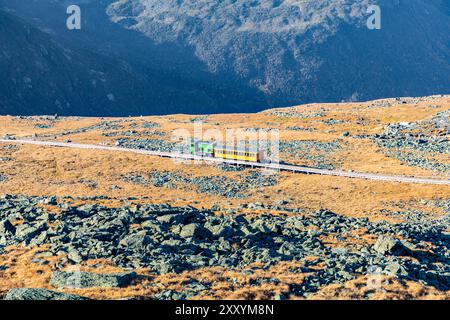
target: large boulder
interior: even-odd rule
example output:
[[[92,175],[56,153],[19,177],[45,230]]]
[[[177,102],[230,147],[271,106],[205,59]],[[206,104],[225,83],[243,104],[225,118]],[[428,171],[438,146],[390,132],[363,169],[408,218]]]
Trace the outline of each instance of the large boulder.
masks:
[[[206,238],[210,236],[210,232],[201,225],[197,223],[193,223],[183,226],[180,232],[180,236],[184,238]]]
[[[130,284],[132,280],[136,278],[137,274],[134,272],[130,272],[111,274],[100,274],[85,272],[71,272],[57,271],[52,274],[50,282],[51,285],[57,288],[78,288],[101,287],[124,287]]]
[[[16,234],[15,232],[16,237],[23,239],[27,243],[31,241],[31,240],[39,235],[48,228],[46,223],[42,223],[34,225],[23,224],[16,227]]]
[[[409,255],[412,251],[404,245],[401,241],[393,238],[388,237],[380,236],[377,241],[373,246],[373,250],[380,254],[385,255]]]
[[[8,292],[4,298],[4,300],[89,300],[88,298],[76,295],[71,294],[67,294],[45,289],[27,288],[13,288]]]
[[[407,276],[408,274],[408,272],[403,265],[402,266],[399,262],[393,261],[394,262],[389,262],[385,267],[383,271],[385,274],[397,276]]]
[[[125,248],[142,249],[151,242],[151,238],[148,236],[146,231],[140,231],[139,233],[133,234],[128,235],[121,240],[120,240],[119,244],[119,248]]]
[[[15,234],[16,230],[16,229],[11,223],[9,220],[2,220],[4,221],[0,221],[0,234],[4,234],[8,232],[8,233]]]

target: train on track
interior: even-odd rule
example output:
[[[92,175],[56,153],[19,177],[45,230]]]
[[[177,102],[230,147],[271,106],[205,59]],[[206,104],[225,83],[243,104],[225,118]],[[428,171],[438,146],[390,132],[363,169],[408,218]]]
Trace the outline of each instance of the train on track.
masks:
[[[190,144],[189,150],[190,154],[196,155],[204,157],[209,157],[248,162],[257,162],[261,163],[265,161],[264,151],[251,146],[240,147],[236,146],[230,146],[218,144],[214,142],[205,141],[197,140],[192,140]]]

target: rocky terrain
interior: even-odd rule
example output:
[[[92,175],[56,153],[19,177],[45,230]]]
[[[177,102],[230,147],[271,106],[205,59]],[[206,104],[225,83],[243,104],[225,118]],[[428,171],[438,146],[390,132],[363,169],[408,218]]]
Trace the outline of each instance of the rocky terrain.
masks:
[[[446,186],[433,186],[264,171],[224,164],[188,163],[130,153],[42,147],[16,144],[12,142],[0,144],[0,296],[5,299],[225,299],[448,299],[450,295],[450,189]],[[449,125],[450,96],[386,99],[363,103],[306,105],[247,114],[195,116],[181,115],[133,118],[94,118],[47,116],[25,117],[0,117],[0,135],[12,140],[21,138],[109,145],[140,149],[169,151],[178,146],[173,131],[182,128],[191,131],[195,122],[202,121],[206,129],[244,128],[246,132],[276,128],[280,130],[280,156],[283,162],[341,170],[426,177],[449,178]]]
[[[322,286],[337,283],[343,283],[371,273],[396,277],[403,280],[415,280],[444,292],[450,290],[450,279],[449,216],[425,221],[419,213],[405,223],[391,224],[384,221],[371,222],[366,218],[347,218],[328,211],[321,210],[311,215],[290,215],[291,209],[277,216],[263,215],[248,217],[234,213],[215,215],[212,210],[200,211],[191,207],[172,207],[168,205],[128,205],[112,209],[94,205],[72,206],[65,203],[58,203],[55,198],[27,198],[4,196],[1,202],[1,246],[46,246],[47,250],[36,253],[31,263],[47,266],[49,257],[65,256],[54,266],[74,265],[92,259],[112,259],[113,263],[124,270],[146,269],[155,274],[179,273],[206,267],[221,267],[225,269],[238,269],[252,275],[250,265],[259,264],[263,270],[283,261],[300,261],[307,257],[315,257],[301,266],[292,268],[291,272],[305,274],[303,282],[290,284],[288,291],[280,292],[284,297],[304,297],[316,293]],[[49,284],[56,288],[125,287],[139,276],[133,272],[103,275],[84,273],[54,271]],[[159,299],[171,298],[186,299],[200,294],[215,296],[210,284],[201,284],[194,288],[174,293],[162,290],[149,298]],[[361,237],[352,233],[362,229],[377,241],[372,245],[353,243]],[[36,208],[40,204],[52,205],[62,210],[57,216]],[[337,239],[341,245],[334,247],[325,246],[324,239]],[[255,286],[260,282],[281,283],[275,279],[255,279]],[[316,270],[311,267],[319,265],[323,267]],[[410,212],[399,212],[400,216]],[[17,221],[24,222],[15,227]],[[282,206],[278,211],[285,211]]]

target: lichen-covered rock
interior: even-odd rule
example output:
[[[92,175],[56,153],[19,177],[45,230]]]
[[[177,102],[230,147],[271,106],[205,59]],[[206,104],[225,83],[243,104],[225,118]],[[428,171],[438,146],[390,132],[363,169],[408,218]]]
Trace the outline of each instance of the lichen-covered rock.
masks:
[[[57,288],[78,288],[101,287],[124,287],[130,284],[137,276],[136,272],[131,272],[112,274],[100,274],[84,272],[67,272],[57,271],[52,274],[50,282],[51,285]]]
[[[402,242],[396,239],[388,237],[380,236],[375,244],[374,243],[373,249],[377,252],[383,255],[389,255],[387,254],[396,255],[405,255],[409,253],[411,251],[405,246],[404,246]]]
[[[3,300],[88,300],[88,298],[76,295],[71,294],[67,294],[45,289],[29,288],[14,288],[9,290]]]

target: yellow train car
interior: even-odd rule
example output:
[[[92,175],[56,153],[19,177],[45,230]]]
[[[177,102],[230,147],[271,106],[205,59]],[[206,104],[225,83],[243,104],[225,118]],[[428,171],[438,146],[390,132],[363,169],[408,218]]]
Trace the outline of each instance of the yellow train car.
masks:
[[[219,158],[231,160],[243,161],[250,162],[262,162],[262,152],[258,150],[254,149],[236,148],[232,147],[220,146],[215,146],[214,151],[214,157]]]

